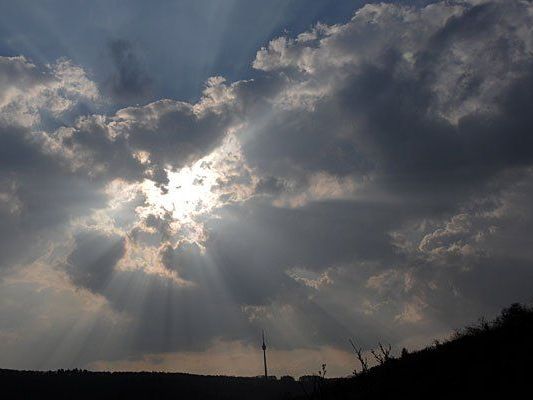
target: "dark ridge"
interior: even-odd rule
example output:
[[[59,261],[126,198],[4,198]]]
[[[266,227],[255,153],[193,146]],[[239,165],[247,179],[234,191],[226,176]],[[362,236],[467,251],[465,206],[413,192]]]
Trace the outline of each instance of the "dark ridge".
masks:
[[[167,399],[214,399],[218,400],[235,399],[291,399],[305,393],[300,384],[290,377],[265,381],[264,377],[244,377],[208,376],[179,373],[147,372],[93,372],[79,369],[51,371],[23,371],[0,369],[0,385],[2,392],[9,394],[4,399]]]
[[[399,358],[392,358],[384,363],[352,378],[332,381],[324,381],[311,396],[303,396],[299,398],[335,399],[448,399],[533,398],[533,309],[519,304],[514,304],[502,311],[500,316],[490,323],[481,319],[477,325],[466,328],[456,333],[447,341],[442,344],[435,340],[434,345],[417,352],[409,353],[404,350]]]

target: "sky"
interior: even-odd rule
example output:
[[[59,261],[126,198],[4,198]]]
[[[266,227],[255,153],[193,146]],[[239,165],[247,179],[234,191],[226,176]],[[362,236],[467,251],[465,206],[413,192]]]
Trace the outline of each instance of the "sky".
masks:
[[[348,376],[357,366],[348,338],[366,350],[387,342],[397,352],[422,348],[483,316],[488,319],[513,302],[533,302],[533,113],[533,4],[525,0],[474,0],[373,2],[350,0],[200,0],[143,2],[142,1],[0,1],[0,368],[35,369],[147,370],[255,376],[262,374],[261,331],[265,331],[270,372],[278,376],[312,374],[326,362],[329,376]]]

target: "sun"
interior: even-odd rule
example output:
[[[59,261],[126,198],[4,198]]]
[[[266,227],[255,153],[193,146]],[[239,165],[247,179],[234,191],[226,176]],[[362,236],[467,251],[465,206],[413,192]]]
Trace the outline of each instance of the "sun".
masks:
[[[205,160],[201,160],[190,167],[186,167],[177,172],[173,172],[169,173],[169,184],[167,196],[171,206],[174,218],[179,219],[184,219],[209,212],[217,205],[217,200],[218,196],[213,189],[216,186],[219,173],[211,168],[211,164]]]
[[[217,200],[218,196],[213,189],[215,187],[219,173],[212,168],[212,163],[208,160],[202,159],[190,166],[185,167],[178,171],[167,171],[169,181],[166,193],[164,193],[151,181],[145,181],[143,186],[147,199],[148,203],[162,211],[169,212],[174,220],[185,222],[189,222],[198,216],[209,212],[217,206]]]
[[[252,191],[252,185],[244,183],[243,175],[250,175],[249,170],[244,163],[239,143],[233,136],[229,136],[221,146],[208,155],[200,159],[191,165],[184,167],[177,171],[167,170],[169,182],[164,192],[152,180],[144,180],[142,187],[151,213],[172,215],[172,219],[183,225],[196,223],[200,217],[210,213],[227,203],[231,199],[236,201],[248,198]]]

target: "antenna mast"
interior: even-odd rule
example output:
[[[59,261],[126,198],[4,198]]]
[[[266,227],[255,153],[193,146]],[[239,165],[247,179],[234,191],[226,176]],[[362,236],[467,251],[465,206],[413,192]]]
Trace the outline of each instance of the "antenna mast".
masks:
[[[266,352],[266,348],[264,331],[263,329],[262,334],[262,346],[264,362],[264,372],[265,380],[268,379],[267,367]]]

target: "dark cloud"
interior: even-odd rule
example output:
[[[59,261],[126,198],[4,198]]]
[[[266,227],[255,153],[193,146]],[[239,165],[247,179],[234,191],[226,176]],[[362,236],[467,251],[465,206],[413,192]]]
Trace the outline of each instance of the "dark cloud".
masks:
[[[6,268],[33,260],[41,255],[55,238],[56,230],[69,222],[69,218],[87,215],[94,208],[105,205],[105,196],[99,191],[99,187],[84,178],[66,170],[61,160],[44,151],[38,139],[25,128],[4,126],[0,128],[0,180],[2,188],[2,199],[0,203],[0,213],[2,220],[0,231],[0,247],[2,251],[1,267]]]
[[[286,189],[286,183],[281,180],[275,177],[271,176],[270,177],[262,178],[259,180],[256,186],[256,192],[261,194],[262,193],[269,194],[278,195]]]
[[[143,107],[129,108],[120,111],[118,116],[121,120],[121,133],[128,136],[128,142],[132,149],[148,151],[154,162],[175,167],[180,167],[188,164],[207,154],[217,146],[225,135],[227,130],[234,121],[234,117],[223,103],[222,110],[214,109],[208,106],[203,110],[195,110],[190,104],[166,100],[162,100]]]
[[[194,104],[167,99],[150,103],[146,105],[121,109],[112,117],[97,115],[82,117],[61,138],[62,145],[75,153],[77,159],[88,174],[100,179],[109,180],[116,178],[137,181],[147,178],[157,183],[165,193],[168,182],[167,170],[175,170],[191,164],[212,151],[219,145],[232,127],[240,121],[240,117],[222,79],[214,78],[207,82],[201,102]]]
[[[115,235],[106,235],[99,232],[91,231],[85,231],[77,234],[75,238],[74,249],[68,256],[66,263],[65,270],[72,281],[76,285],[85,288],[94,292],[100,292],[104,290],[112,275],[117,262],[124,256],[125,250],[125,239]]]
[[[78,120],[77,127],[62,139],[62,145],[66,148],[75,152],[82,161],[88,174],[92,174],[106,181],[118,177],[128,180],[140,180],[144,173],[144,169],[134,157],[132,150],[124,137],[120,137],[112,138],[108,128],[103,120],[97,117],[93,118],[89,117]]]
[[[252,164],[275,175],[317,171],[325,171],[338,175],[371,176],[377,186],[390,192],[408,196],[411,201],[450,202],[453,208],[502,170],[529,165],[531,160],[528,131],[533,124],[529,114],[523,111],[531,101],[531,59],[524,53],[522,39],[513,36],[512,24],[521,7],[516,4],[506,6],[491,3],[468,8],[458,16],[453,15],[431,35],[425,47],[416,42],[414,69],[407,65],[402,52],[409,51],[409,44],[397,39],[384,43],[379,42],[354,57],[353,64],[338,73],[343,75],[334,91],[316,100],[311,110],[298,108],[277,113],[264,124],[259,123],[256,136],[244,145],[245,154]],[[362,13],[341,33],[331,35],[323,45],[324,57],[329,56],[328,49],[346,51],[345,41],[349,34],[356,33],[366,17]],[[395,26],[396,20],[387,25],[390,12],[396,19],[396,7],[389,5],[376,8],[375,38],[382,36],[381,29],[411,30],[408,26]],[[306,61],[300,44],[280,44],[288,48],[280,54],[288,59],[275,61],[284,67]],[[462,51],[468,52],[473,47],[476,57],[456,61],[462,64],[458,73],[450,60]],[[280,55],[272,48],[269,53],[262,53],[261,63],[271,63]],[[322,56],[320,47],[314,50],[317,68],[321,68]],[[308,79],[327,79],[319,70]],[[456,122],[446,117],[449,112],[461,115]],[[434,83],[446,79],[448,86],[439,89]],[[470,111],[467,104],[470,100],[478,106]],[[351,46],[360,48],[356,39]],[[305,68],[315,68],[311,61]]]
[[[115,71],[108,84],[109,89],[112,97],[116,99],[118,103],[126,103],[130,104],[137,101],[151,96],[152,92],[152,81],[135,48],[129,41],[121,39],[109,41],[109,52]]]

